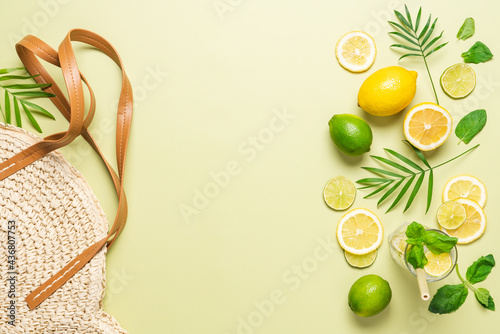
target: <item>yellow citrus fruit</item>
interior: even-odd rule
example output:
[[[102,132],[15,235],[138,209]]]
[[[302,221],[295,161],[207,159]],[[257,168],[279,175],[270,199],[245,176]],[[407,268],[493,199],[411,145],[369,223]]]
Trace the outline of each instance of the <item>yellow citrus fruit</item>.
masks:
[[[418,74],[414,71],[409,71],[402,67],[398,66],[390,66],[379,70],[370,75],[362,84],[358,93],[358,105],[365,111],[376,116],[389,116],[398,113],[408,106],[414,98],[416,91],[416,81]]]
[[[447,201],[441,205],[438,209],[437,214],[437,218],[439,225],[447,229],[456,229],[465,222],[466,216],[466,211],[463,205],[458,202],[454,201]]]
[[[363,255],[358,255],[350,253],[346,251],[344,251],[345,258],[348,263],[353,267],[358,268],[365,268],[373,264],[377,256],[377,250],[374,251]]]
[[[376,54],[376,46],[372,37],[366,33],[361,31],[351,31],[340,38],[340,39],[337,43],[335,51],[337,59],[340,65],[349,71],[354,72],[363,72],[369,69],[374,62]]]
[[[473,200],[478,203],[482,207],[484,207],[487,199],[487,193],[486,186],[480,180],[473,176],[467,175],[458,175],[449,180],[446,184],[443,191],[443,201],[454,200],[458,198],[467,198]]]
[[[443,73],[440,79],[441,86],[444,92],[449,96],[456,99],[463,98],[467,96],[474,90],[476,83],[476,76],[474,71],[469,65],[462,63],[458,63],[447,68]]]
[[[445,232],[449,234],[450,236],[459,238],[457,244],[468,244],[476,240],[483,235],[486,227],[486,216],[483,210],[475,201],[469,199],[459,198],[455,200],[464,206],[466,213],[466,218],[465,222],[455,229],[450,229],[440,228]]]
[[[452,265],[452,261],[451,257],[449,253],[442,253],[438,255],[431,252],[432,251],[428,251],[424,254],[429,262],[424,266],[424,271],[429,275],[435,277],[439,277],[447,273],[450,269]]]
[[[449,136],[452,130],[453,121],[451,116],[447,110],[436,104],[429,102],[417,104],[409,110],[405,117],[403,128],[406,139],[414,146],[420,150],[425,151],[433,150],[443,144]]]
[[[347,252],[358,255],[363,255],[374,251],[381,245],[383,238],[383,227],[381,222],[377,216],[372,212],[363,208],[358,208],[350,211],[343,216],[339,222],[337,228],[337,238],[340,245]]]
[[[379,276],[371,274],[372,275],[365,275],[354,282],[349,291],[348,296],[348,304],[352,311],[356,314],[363,317],[368,317],[373,316],[383,311],[387,307],[391,300],[392,296],[392,291],[388,282]]]
[[[344,210],[350,207],[353,203],[355,199],[356,195],[356,188],[351,180],[344,176],[338,176],[329,180],[325,186],[323,192],[323,196],[325,201],[327,205],[333,209],[338,210]]]

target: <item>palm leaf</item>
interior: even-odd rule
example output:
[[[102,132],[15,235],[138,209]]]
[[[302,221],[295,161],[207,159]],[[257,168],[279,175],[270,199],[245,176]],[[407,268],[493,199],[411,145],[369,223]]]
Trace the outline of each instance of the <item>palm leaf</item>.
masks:
[[[449,43],[447,42],[445,43],[444,43],[433,49],[425,55],[425,57],[429,57],[428,56],[436,51],[437,51],[443,47],[447,44]]]
[[[400,192],[389,208],[390,209],[387,209],[386,213],[390,211],[402,198],[405,194],[411,185],[414,180],[416,176],[417,175],[413,175],[405,184]]]
[[[13,97],[14,111],[16,121],[16,125],[19,127],[22,127],[22,123],[18,100],[16,97]]]
[[[392,47],[396,47],[404,49],[411,51],[420,52],[421,50],[416,48],[401,44],[393,44],[389,46]]]
[[[376,190],[369,194],[363,197],[364,199],[368,198],[377,194],[387,187],[393,182],[395,181],[393,180],[381,186]]]
[[[23,70],[26,68],[22,67],[18,67],[16,68],[10,68],[0,69],[0,75],[9,73],[21,70]]]
[[[411,145],[409,145],[417,157],[428,169],[424,169],[417,163],[411,159],[391,149],[384,149],[391,156],[407,165],[407,166],[416,170],[416,172],[406,167],[395,161],[378,156],[372,155],[372,159],[383,163],[389,167],[404,172],[405,174],[397,173],[389,169],[385,169],[372,167],[363,167],[361,168],[372,173],[384,175],[389,177],[383,178],[362,178],[355,183],[366,185],[357,189],[377,188],[363,198],[373,197],[378,194],[382,194],[377,203],[377,207],[381,204],[399,188],[404,182],[404,184],[397,194],[394,200],[387,210],[387,212],[393,209],[404,197],[408,192],[416,178],[415,183],[407,201],[404,212],[410,208],[416,197],[420,189],[426,174],[429,175],[426,212],[427,213],[430,207],[432,201],[434,177],[434,169],[442,166],[470,152],[478,147],[478,145],[438,165],[432,167],[421,151]]]
[[[361,168],[369,171],[375,173],[382,174],[395,177],[402,178],[403,176],[399,174],[389,171],[378,168],[366,167],[361,167]]]
[[[38,123],[33,116],[28,108],[22,103],[21,104],[26,115],[33,126],[37,131],[41,133],[42,131]]]
[[[413,190],[411,194],[408,199],[405,209],[404,208],[403,212],[406,212],[409,208],[413,202],[423,182],[425,175],[425,173],[421,173],[420,177],[418,178]]]
[[[419,8],[415,23],[413,21],[407,6],[405,4],[405,12],[406,16],[395,10],[394,12],[401,24],[392,21],[388,21],[390,25],[399,29],[400,31],[389,32],[389,34],[397,39],[401,39],[409,43],[409,45],[397,43],[389,46],[392,48],[397,48],[409,51],[411,51],[400,56],[399,61],[408,57],[422,57],[429,76],[437,104],[439,104],[437,93],[425,58],[444,47],[447,43],[442,43],[437,47],[432,47],[442,38],[443,32],[438,36],[431,39],[437,23],[437,17],[431,25],[432,16],[429,15],[427,22],[421,31],[418,33],[422,14],[422,7]]]
[[[33,79],[39,75],[13,74],[13,72],[25,70],[24,66],[9,68],[0,69],[0,86],[4,91],[4,106],[5,114],[4,118],[6,123],[11,123],[11,116],[13,111],[16,122],[16,126],[22,127],[21,108],[32,125],[38,132],[42,132],[40,127],[32,112],[54,119],[56,118],[46,109],[32,102],[25,100],[30,99],[44,97],[52,97],[56,95],[41,90],[51,86],[51,84],[33,82]],[[0,105],[0,110],[3,112]],[[29,80],[32,82],[25,82]]]
[[[366,178],[362,179],[359,180],[355,182],[361,184],[379,183],[383,183],[391,179],[379,178]]]
[[[432,199],[433,193],[433,178],[434,176],[433,169],[430,169],[428,185],[427,204],[425,213],[427,213],[430,207]]]
[[[377,207],[378,206],[386,199],[402,184],[404,180],[404,178],[402,178],[386,192],[385,193],[379,200],[377,203]]]
[[[398,169],[409,174],[413,174],[414,172],[403,166],[398,163],[395,162],[385,158],[377,156],[373,156],[373,154],[371,157],[386,164],[390,166]]]
[[[404,162],[410,166],[420,171],[424,171],[423,170],[419,165],[415,163],[411,160],[407,158],[401,154],[393,150],[389,149],[384,149],[385,151],[394,156],[400,160]]]
[[[5,91],[5,105],[6,121],[9,125],[11,122],[11,115],[10,100],[9,95],[7,91]]]

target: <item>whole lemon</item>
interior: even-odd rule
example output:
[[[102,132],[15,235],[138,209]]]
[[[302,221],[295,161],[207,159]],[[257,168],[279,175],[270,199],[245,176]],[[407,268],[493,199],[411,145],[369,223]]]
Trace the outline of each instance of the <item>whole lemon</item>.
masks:
[[[348,296],[348,304],[352,311],[356,314],[363,317],[370,317],[379,313],[385,309],[391,301],[392,293],[389,283],[378,275],[371,274],[362,277],[355,281],[350,290]]]
[[[398,66],[391,66],[380,69],[369,76],[363,83],[360,88],[358,95],[358,105],[365,111],[376,116],[389,116],[397,113],[401,111],[409,105],[414,97],[416,92],[416,81],[418,74],[414,71],[409,71],[402,67]]]
[[[337,114],[332,117],[329,122],[329,131],[332,140],[338,149],[343,153],[350,156],[358,156],[369,151],[372,143],[373,137],[372,131],[368,123],[358,116],[350,114]]]

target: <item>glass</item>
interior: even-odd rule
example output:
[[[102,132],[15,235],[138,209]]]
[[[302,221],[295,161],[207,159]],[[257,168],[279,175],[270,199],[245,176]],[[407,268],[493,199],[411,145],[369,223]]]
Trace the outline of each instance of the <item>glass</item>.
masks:
[[[397,264],[411,272],[416,277],[416,272],[412,265],[406,261],[406,253],[409,249],[409,246],[406,242],[407,237],[405,236],[406,229],[409,223],[404,223],[389,235],[389,245],[390,253],[392,258]],[[450,267],[446,272],[441,275],[437,277],[428,275],[429,274],[425,273],[425,277],[428,282],[433,282],[441,280],[448,276],[453,270],[457,262],[458,253],[455,245],[449,253],[452,261],[452,265]],[[431,229],[426,227],[425,226],[426,230],[430,230],[445,234],[445,232],[435,229]],[[428,250],[426,246],[423,247],[425,252]]]

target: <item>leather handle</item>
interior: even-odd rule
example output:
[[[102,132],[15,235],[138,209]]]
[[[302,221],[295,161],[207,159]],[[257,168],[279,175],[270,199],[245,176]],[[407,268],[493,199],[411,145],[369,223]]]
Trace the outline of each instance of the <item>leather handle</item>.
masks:
[[[131,84],[124,70],[122,61],[118,53],[108,41],[93,32],[81,29],[73,29],[67,34],[57,51],[36,37],[29,35],[16,44],[16,49],[21,60],[31,75],[39,75],[34,79],[40,83],[52,83],[45,90],[56,95],[50,99],[70,123],[67,131],[51,135],[5,161],[0,164],[0,181],[54,150],[69,144],[81,134],[102,159],[112,179],[119,200],[117,213],[113,224],[106,237],[97,241],[74,259],[26,297],[26,301],[30,309],[34,309],[67,281],[93,258],[104,245],[111,246],[124,228],[127,217],[127,203],[123,185],[126,155],[131,126],[133,103],[133,97]],[[79,71],[71,41],[82,42],[95,47],[112,59],[122,69],[122,84],[117,113],[116,147],[117,173],[105,158],[95,141],[87,130],[94,116],[96,107],[94,94],[86,79]],[[61,68],[64,78],[69,100],[64,95],[61,90],[37,58],[39,58]],[[82,81],[86,84],[90,93],[90,105],[86,116]]]

